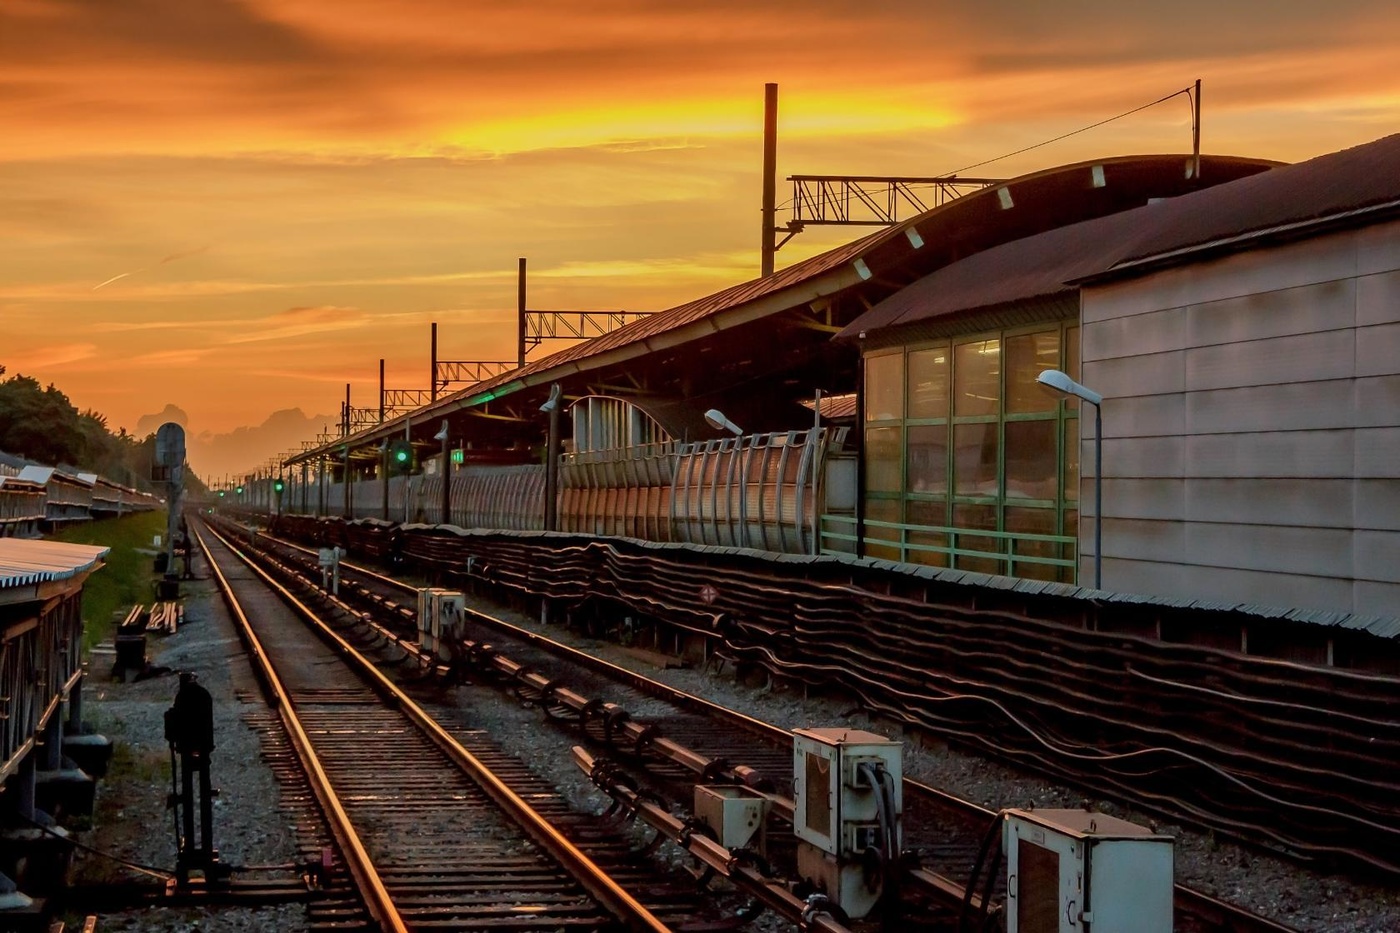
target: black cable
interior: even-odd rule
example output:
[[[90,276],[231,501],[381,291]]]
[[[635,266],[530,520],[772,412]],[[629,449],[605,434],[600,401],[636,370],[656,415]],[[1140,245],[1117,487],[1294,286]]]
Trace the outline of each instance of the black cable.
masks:
[[[1000,831],[1004,813],[998,813],[993,819],[988,830],[984,836],[966,886],[958,920],[958,933],[970,933],[967,924],[973,895],[988,855],[994,841],[998,841],[999,847]],[[984,899],[983,905],[985,910],[986,903]],[[995,872],[994,867],[991,872]]]
[[[122,865],[140,873],[149,875],[164,880],[170,880],[175,878],[175,874],[167,870],[137,863],[119,856],[113,855],[80,842],[70,836],[62,835],[32,819],[20,817],[33,827],[78,849]]]
[[[1036,149],[1087,131],[1136,113],[1184,94],[1191,98],[1191,88],[1184,88],[1151,102],[1129,110],[1117,115],[1030,146],[990,159],[960,168],[952,172],[943,173],[945,177],[954,175]]]

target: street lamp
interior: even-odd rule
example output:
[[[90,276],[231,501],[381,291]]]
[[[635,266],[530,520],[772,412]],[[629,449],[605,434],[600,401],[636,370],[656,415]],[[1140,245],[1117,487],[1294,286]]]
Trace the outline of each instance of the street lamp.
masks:
[[[1102,395],[1080,384],[1060,370],[1048,369],[1041,372],[1036,381],[1053,393],[1077,398],[1094,406],[1095,410],[1095,559],[1094,563],[1095,589],[1101,589],[1102,545],[1103,516],[1102,511],[1102,428],[1101,411]]]
[[[546,469],[544,501],[544,531],[558,531],[558,484],[559,470],[560,422],[562,406],[562,387],[560,383],[553,383],[547,400],[539,406],[540,411],[547,414],[547,428],[545,461]]]
[[[450,524],[451,466],[449,454],[449,424],[447,419],[442,419],[440,430],[434,435],[434,439],[441,441],[441,469],[443,488],[441,502],[440,524]]]
[[[739,459],[739,481],[740,489],[739,518],[742,530],[742,546],[749,547],[749,536],[746,511],[747,488],[746,479],[747,473],[744,457],[743,430],[717,409],[709,409],[704,414],[705,421],[714,429],[733,433],[737,437],[736,455]]]

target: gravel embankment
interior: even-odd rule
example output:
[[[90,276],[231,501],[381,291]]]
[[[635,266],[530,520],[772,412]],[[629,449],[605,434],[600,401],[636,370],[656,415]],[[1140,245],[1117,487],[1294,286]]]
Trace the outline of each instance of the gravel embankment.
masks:
[[[1400,930],[1400,888],[1355,881],[1345,877],[1321,874],[1189,828],[1169,824],[1106,801],[1090,799],[1092,807],[1176,835],[1176,880],[1309,933],[1395,933]],[[839,725],[890,735],[900,735],[900,726],[875,720],[853,709],[850,700],[802,698],[784,692],[744,686],[730,676],[689,669],[660,670],[610,642],[589,638],[558,625],[542,625],[536,619],[478,600],[476,608],[717,703],[787,728]],[[1084,792],[1049,782],[934,741],[905,743],[904,774],[993,809],[1032,805],[1040,808],[1079,807],[1087,801]]]
[[[112,771],[99,785],[94,830],[81,835],[83,843],[140,864],[172,871],[177,857],[172,817],[165,804],[171,785],[169,748],[164,738],[164,712],[171,706],[178,684],[175,671],[191,670],[215,700],[215,751],[211,754],[212,780],[219,793],[214,802],[214,841],[223,862],[241,866],[285,865],[297,859],[291,829],[279,808],[279,786],[261,758],[258,736],[241,719],[246,706],[239,693],[254,703],[262,703],[230,619],[211,581],[185,581],[186,623],[175,636],[148,635],[148,653],[154,665],[171,669],[170,674],[130,683],[113,682],[109,677],[111,656],[104,652],[93,655],[85,691],[84,718],[116,744]],[[98,930],[185,933],[193,929],[222,933],[305,930],[305,906],[292,904],[261,908],[173,909],[136,910],[101,915]],[[114,862],[79,852],[74,881],[106,882],[135,876]]]
[[[216,841],[225,862],[250,865],[285,864],[296,857],[285,815],[278,810],[278,786],[260,758],[258,736],[242,722],[242,695],[260,703],[234,630],[210,582],[186,583],[187,623],[175,637],[151,636],[149,652],[156,665],[195,671],[216,702],[215,783],[221,794],[215,805]],[[97,825],[82,841],[136,862],[173,867],[175,855],[170,813],[164,808],[170,777],[162,717],[177,689],[174,674],[132,684],[110,683],[102,669],[111,659],[99,655],[87,684],[87,718],[119,745],[113,773],[99,785]],[[1311,933],[1392,933],[1400,929],[1400,890],[1319,874],[1186,828],[1161,826],[1177,836],[1177,879]],[[867,718],[842,699],[806,699],[736,683],[732,677],[686,669],[659,670],[611,643],[587,638],[483,602],[478,608],[730,707],[788,728],[838,724],[896,735],[899,728]],[[542,725],[539,710],[525,709],[491,688],[468,686],[456,689],[453,700],[505,747],[554,783],[582,811],[600,813],[609,803],[568,760],[571,737]],[[905,774],[990,807],[1019,806],[1057,807],[1082,805],[1085,795],[936,743],[906,745]],[[260,909],[221,909],[217,912],[158,910],[104,915],[98,929],[172,933],[194,929],[213,931],[305,930],[305,909],[292,905]],[[126,871],[93,856],[79,857],[78,879],[111,880]],[[1152,819],[1094,800],[1099,808],[1146,824]],[[685,857],[672,847],[664,857],[679,864]]]

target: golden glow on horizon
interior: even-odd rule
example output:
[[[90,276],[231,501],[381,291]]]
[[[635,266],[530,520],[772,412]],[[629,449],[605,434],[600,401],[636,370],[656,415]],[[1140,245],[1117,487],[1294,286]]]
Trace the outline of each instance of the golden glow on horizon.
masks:
[[[479,0],[151,0],[77,4],[64,0],[10,0],[0,13],[0,189],[0,365],[53,384],[125,428],[172,402],[189,412],[192,437],[258,424],[279,408],[333,414],[350,380],[357,403],[368,403],[384,356],[394,387],[425,385],[428,322],[437,320],[445,358],[504,358],[514,351],[515,258],[529,256],[531,303],[539,307],[665,309],[757,275],[763,82],[780,83],[779,201],[789,173],[924,175],[956,169],[1102,119],[1204,78],[1206,151],[1293,160],[1367,141],[1400,127],[1400,6],[1384,0],[1337,0],[1326,8],[1261,1],[1166,6],[990,0],[975,7],[932,0],[853,5],[840,0],[730,0],[483,3]],[[1179,101],[978,171],[1004,176],[1107,155],[1189,149],[1188,107]],[[780,267],[867,230],[804,231],[777,254]],[[224,473],[239,465],[211,459],[195,469]]]

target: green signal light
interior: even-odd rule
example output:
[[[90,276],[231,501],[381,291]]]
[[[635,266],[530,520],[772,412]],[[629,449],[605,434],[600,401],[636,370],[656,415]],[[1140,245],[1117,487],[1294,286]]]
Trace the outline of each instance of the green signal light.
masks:
[[[224,490],[219,490],[217,494],[219,498],[225,497],[226,493]]]
[[[273,483],[273,490],[277,493],[281,493],[285,490],[285,485],[282,479],[278,478]]]
[[[235,490],[237,495],[242,495],[244,492],[244,485],[238,485]]]
[[[400,448],[394,451],[394,456],[397,462],[402,463],[408,462],[410,456],[409,451],[403,448]]]

